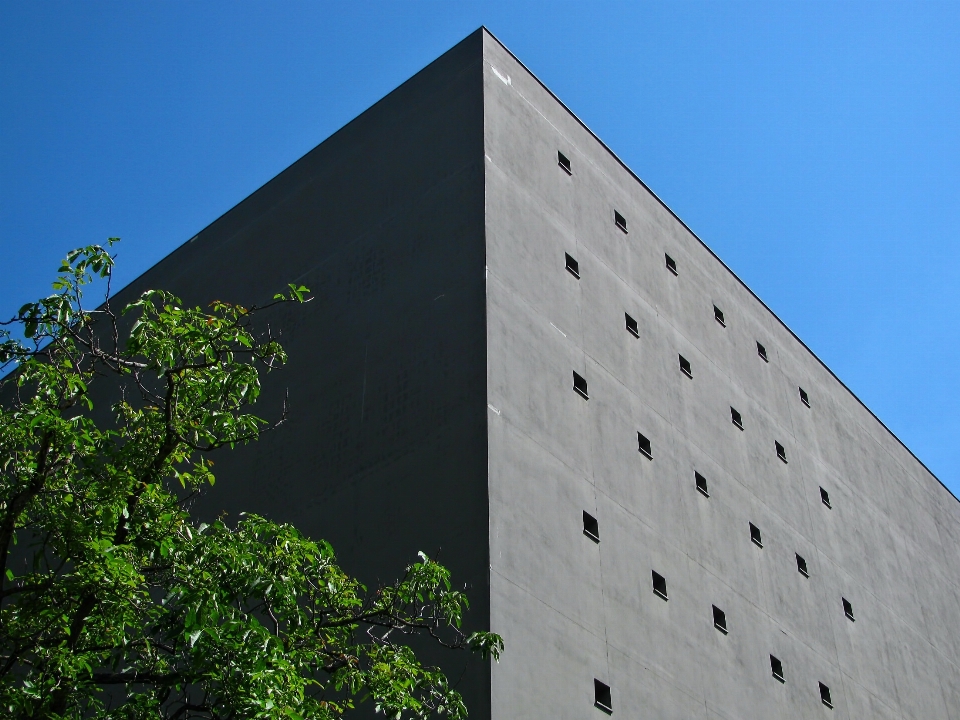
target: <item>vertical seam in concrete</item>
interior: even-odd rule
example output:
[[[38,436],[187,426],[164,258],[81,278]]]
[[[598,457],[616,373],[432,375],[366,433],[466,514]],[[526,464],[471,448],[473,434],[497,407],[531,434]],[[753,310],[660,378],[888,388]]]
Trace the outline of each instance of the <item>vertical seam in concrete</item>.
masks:
[[[610,646],[608,632],[607,612],[605,592],[605,581],[603,565],[603,543],[598,546],[598,568],[605,655],[606,664],[604,681],[613,688],[610,666]],[[588,273],[583,273],[577,284],[577,326],[578,336],[581,340],[578,347],[581,357],[581,368],[587,378],[587,371],[586,360],[590,357],[583,346],[583,310],[584,294],[581,283],[591,281]],[[589,466],[590,480],[592,487],[594,505],[596,517],[600,518],[597,483],[594,463],[590,461]],[[592,422],[592,414],[589,403],[585,406],[583,416],[588,423]],[[574,245],[578,257],[582,257],[580,239],[575,237]]]

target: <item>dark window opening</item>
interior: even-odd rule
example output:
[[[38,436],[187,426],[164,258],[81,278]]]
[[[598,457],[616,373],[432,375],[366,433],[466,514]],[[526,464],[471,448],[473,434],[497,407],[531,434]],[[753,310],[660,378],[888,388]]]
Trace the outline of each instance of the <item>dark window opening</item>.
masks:
[[[804,558],[798,554],[796,554],[796,559],[798,572],[805,577],[809,577],[809,574],[806,562]]]
[[[677,275],[678,273],[676,263],[674,259],[667,254],[665,254],[665,261],[666,267],[672,274]]]
[[[810,404],[808,396],[805,390],[801,387],[799,387],[799,396],[804,405],[810,408]]]
[[[781,661],[772,654],[770,656],[770,661],[772,676],[783,684],[784,680],[783,669]]]
[[[820,487],[820,495],[822,503],[828,508],[832,508],[830,500],[828,491],[827,491],[822,487]]]
[[[761,532],[759,528],[752,523],[749,523],[750,533],[751,539],[754,544],[761,548],[763,547]]]
[[[715,606],[712,606],[714,623],[715,628],[725,634],[728,633],[725,615],[724,611]]]
[[[831,695],[829,687],[819,681],[819,687],[821,700],[823,704],[829,708],[834,708],[831,700]]]
[[[628,232],[627,227],[627,221],[616,209],[614,213],[615,217],[615,223],[619,229],[621,229],[624,233]]]
[[[766,362],[769,362],[766,351],[765,347],[758,341],[756,344],[759,357]]]
[[[639,339],[639,332],[638,325],[637,321],[628,314],[625,313],[625,318],[626,330],[635,337]]]
[[[787,459],[784,446],[779,443],[780,442],[775,442],[775,446],[777,455],[779,459],[780,459],[785,463],[787,463]]]
[[[655,571],[652,571],[652,576],[653,592],[658,596],[664,600],[668,600],[667,587],[666,581],[664,577]]]
[[[852,605],[846,598],[842,598],[842,602],[845,616],[851,621],[855,621]]]
[[[583,513],[583,533],[593,541],[599,543],[599,528],[597,519],[585,511]]]
[[[558,151],[557,155],[558,157],[558,165],[568,174],[572,174],[571,165],[570,160],[562,153]]]
[[[609,714],[613,712],[612,703],[611,690],[609,686],[595,678],[594,682],[595,690],[595,706]]]
[[[649,459],[652,459],[652,449],[650,440],[640,432],[638,432],[638,448],[640,453],[641,453]]]
[[[738,411],[731,406],[730,408],[731,414],[731,419],[734,425],[741,430],[743,430],[742,416]]]
[[[716,321],[725,327],[725,323],[724,314],[715,304],[714,307],[714,312]]]
[[[577,261],[573,257],[566,253],[565,254],[565,258],[566,268],[572,275],[578,279],[580,278],[579,265]]]
[[[706,497],[709,497],[708,486],[706,478],[699,473],[695,471],[695,477],[696,489],[702,494]]]
[[[685,358],[681,355],[679,355],[679,366],[681,371],[690,378],[692,378],[692,370],[690,362]]]
[[[584,378],[574,371],[573,374],[573,389],[585,399],[589,399],[587,383]]]

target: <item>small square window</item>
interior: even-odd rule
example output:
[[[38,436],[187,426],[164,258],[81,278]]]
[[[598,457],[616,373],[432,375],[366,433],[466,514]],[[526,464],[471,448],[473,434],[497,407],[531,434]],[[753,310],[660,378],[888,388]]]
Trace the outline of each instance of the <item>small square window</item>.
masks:
[[[626,330],[632,335],[637,338],[639,338],[639,332],[638,325],[637,321],[628,314],[625,313],[625,318]]]
[[[710,497],[708,490],[708,484],[706,478],[699,473],[695,471],[695,478],[696,488],[700,493],[706,497]]]
[[[595,706],[607,713],[611,714],[613,709],[612,704],[611,689],[608,685],[596,679],[594,680],[595,692]]]
[[[649,459],[652,459],[652,449],[650,440],[640,432],[638,432],[638,451]]]
[[[716,321],[720,324],[725,327],[725,322],[724,313],[714,304],[714,312]]]
[[[690,378],[692,378],[692,369],[689,361],[681,355],[679,355],[679,365],[680,369],[684,374]]]
[[[819,687],[821,700],[823,704],[829,708],[833,708],[830,691],[829,687],[819,681]]]
[[[809,577],[809,573],[808,571],[807,564],[804,558],[798,554],[796,554],[796,560],[798,572],[805,577]]]
[[[571,164],[569,159],[561,152],[558,151],[557,155],[558,157],[558,165],[568,174],[572,174]]]
[[[785,463],[787,463],[787,459],[784,446],[779,443],[780,442],[775,442],[775,446],[777,455],[779,459],[780,459]]]
[[[587,382],[584,378],[574,371],[573,374],[573,389],[586,400],[589,400]]]
[[[822,487],[820,487],[820,495],[822,503],[828,508],[832,508],[828,491],[827,491]]]
[[[652,579],[653,591],[656,595],[664,600],[668,600],[667,587],[666,581],[664,577],[655,571],[652,571]]]
[[[741,430],[743,430],[742,416],[736,409],[731,406],[730,408],[731,414],[731,419],[733,424]]]
[[[775,679],[782,683],[784,682],[783,668],[780,660],[771,654],[770,657],[770,663],[772,675]]]
[[[846,598],[842,598],[842,602],[845,616],[851,621],[855,621],[852,605]]]
[[[714,624],[715,628],[725,634],[729,633],[728,632],[725,615],[724,611],[715,606],[712,606]]]
[[[752,523],[749,523],[750,533],[751,539],[754,544],[761,548],[763,547],[761,532],[759,528]]]
[[[572,274],[575,278],[580,279],[579,265],[577,261],[569,254],[565,253],[565,264],[566,270]]]
[[[769,362],[766,350],[764,346],[759,342],[756,343],[757,348],[757,352],[760,358],[765,362]]]
[[[810,404],[808,396],[805,390],[801,387],[798,388],[800,398],[804,405],[810,408]]]
[[[600,540],[599,535],[599,528],[597,519],[585,511],[583,513],[583,533],[592,540],[598,544]]]
[[[627,221],[619,212],[615,210],[614,214],[615,218],[615,222],[616,226],[624,232],[628,232],[627,227]]]
[[[672,257],[665,253],[665,263],[666,267],[672,274],[677,275],[678,273],[676,263]]]

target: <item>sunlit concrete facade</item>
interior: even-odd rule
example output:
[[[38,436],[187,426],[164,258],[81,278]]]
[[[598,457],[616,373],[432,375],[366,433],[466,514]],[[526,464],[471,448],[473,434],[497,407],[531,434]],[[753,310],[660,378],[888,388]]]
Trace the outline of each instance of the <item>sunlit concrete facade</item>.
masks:
[[[503,633],[508,647],[499,665],[470,662],[460,684],[475,718],[564,718],[617,717],[665,719],[861,718],[935,720],[960,719],[960,503],[647,187],[494,37],[480,29],[177,250],[124,292],[165,286],[198,303],[217,297],[248,303],[264,301],[290,281],[310,286],[317,300],[271,317],[292,356],[289,368],[266,378],[264,415],[277,410],[284,386],[290,388],[290,420],[258,443],[218,459],[218,488],[203,500],[202,512],[251,510],[290,522],[333,543],[347,568],[371,583],[392,578],[420,550],[439,554],[474,598],[469,622]],[[435,656],[458,678],[463,657]],[[724,613],[725,633],[715,625],[714,607]]]

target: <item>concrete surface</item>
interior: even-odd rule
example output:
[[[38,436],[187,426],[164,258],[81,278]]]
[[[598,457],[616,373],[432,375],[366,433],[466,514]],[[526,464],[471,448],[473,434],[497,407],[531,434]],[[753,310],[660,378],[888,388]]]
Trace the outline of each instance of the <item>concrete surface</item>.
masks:
[[[486,197],[488,399],[490,486],[491,627],[506,636],[509,650],[492,674],[492,718],[601,718],[593,703],[593,678],[611,684],[615,715],[648,718],[960,718],[960,566],[957,562],[960,504],[644,185],[491,35],[484,35],[484,137]],[[580,533],[583,509],[598,517],[601,542],[595,545]],[[570,387],[571,370],[588,379],[591,400],[580,399]],[[651,570],[668,579],[668,602],[652,593]],[[729,635],[713,629],[711,605],[726,611]],[[652,461],[637,453],[636,431],[652,439]],[[563,271],[564,252],[579,260],[580,280]],[[783,661],[785,683],[772,678],[769,654]],[[695,490],[694,471],[709,479],[709,499]],[[833,710],[820,703],[819,681],[831,688]],[[625,331],[624,312],[638,320],[640,338]],[[750,522],[763,530],[763,549],[750,542]],[[692,362],[692,379],[679,372],[678,353]],[[743,432],[730,423],[731,405],[743,414]],[[841,596],[853,602],[855,623],[844,617]],[[809,579],[797,572],[795,552],[807,559]],[[558,150],[571,160],[571,175],[557,165]],[[627,235],[614,225],[615,210],[628,220]],[[820,503],[820,486],[830,492],[832,510]],[[677,262],[677,276],[665,268],[665,252]],[[726,327],[714,320],[714,304],[724,311]],[[788,463],[777,458],[774,442],[784,445]],[[800,402],[798,386],[808,391],[810,408]],[[764,344],[769,362],[758,357],[756,342]]]

